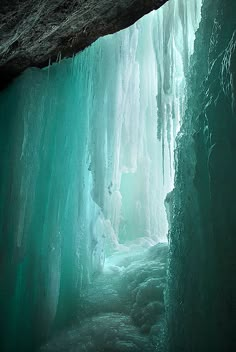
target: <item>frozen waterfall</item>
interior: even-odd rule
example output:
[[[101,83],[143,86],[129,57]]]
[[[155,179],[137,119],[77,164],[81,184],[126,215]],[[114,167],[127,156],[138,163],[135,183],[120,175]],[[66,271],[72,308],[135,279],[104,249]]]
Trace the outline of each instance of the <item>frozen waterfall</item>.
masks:
[[[174,186],[174,159],[175,139],[180,127],[186,104],[186,80],[190,59],[194,46],[194,38],[200,19],[201,0],[171,0],[159,10],[148,15],[126,30],[100,39],[86,50],[72,58],[48,66],[45,70],[29,69],[0,95],[1,139],[1,159],[0,218],[1,232],[0,236],[1,284],[5,284],[0,296],[4,326],[1,339],[4,352],[15,351],[18,345],[25,351],[32,351],[56,328],[63,326],[73,316],[77,302],[85,288],[102,269],[106,258],[117,252],[127,252],[138,247],[146,249],[160,242],[167,242],[168,226],[165,199]]]

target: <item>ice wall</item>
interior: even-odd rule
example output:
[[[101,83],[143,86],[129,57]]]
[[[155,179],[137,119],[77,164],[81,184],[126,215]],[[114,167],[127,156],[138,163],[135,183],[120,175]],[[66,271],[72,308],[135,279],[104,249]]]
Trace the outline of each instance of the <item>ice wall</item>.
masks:
[[[156,110],[157,80],[152,78],[157,76],[157,65],[154,47],[153,32],[158,30],[157,25],[156,13],[153,13],[133,27],[117,34],[114,41],[114,36],[110,36],[103,39],[103,48],[98,65],[99,78],[97,82],[99,94],[95,98],[94,104],[96,107],[90,121],[91,130],[90,139],[90,167],[93,177],[92,197],[102,210],[101,221],[105,221],[111,231],[110,238],[107,238],[107,249],[109,253],[113,250],[119,248],[118,243],[127,245],[127,241],[131,241],[140,238],[145,238],[148,242],[153,243],[165,238],[167,233],[167,224],[164,206],[164,199],[167,192],[171,187],[170,162],[166,168],[167,175],[164,181],[162,174],[162,165],[161,142],[156,139]],[[98,142],[94,149],[94,141]],[[105,108],[100,108],[103,103]]]
[[[90,263],[89,223],[97,210],[90,197],[90,188],[91,178],[86,164],[89,107],[84,102],[85,94],[88,99],[91,92],[91,82],[88,77],[93,68],[93,58],[84,52],[77,60],[77,65],[61,63],[59,67],[51,67],[49,71],[32,70],[28,71],[1,95],[1,205],[1,236],[0,240],[1,256],[0,296],[1,304],[1,351],[32,351],[39,340],[47,334],[54,319],[59,322],[64,321],[71,315],[80,290],[87,282]]]
[[[117,241],[125,245],[138,237],[142,243],[147,240],[150,244],[160,241],[165,241],[168,230],[167,218],[164,203],[167,193],[172,190],[174,181],[174,156],[175,138],[178,131],[185,108],[185,98],[186,78],[190,57],[193,51],[194,36],[200,20],[201,0],[188,1],[184,0],[168,1],[158,12],[153,12],[128,29],[114,35],[102,39],[104,44],[101,59],[98,63],[98,70],[103,79],[98,80],[99,94],[94,102],[97,106],[90,122],[92,128],[91,141],[97,140],[100,147],[95,148],[91,147],[91,169],[94,181],[93,192],[93,198],[102,210],[106,224],[112,232],[110,247],[107,240],[107,248],[108,252],[117,247]],[[105,113],[97,113],[101,110],[100,101],[105,103]],[[117,68],[115,77],[113,67]]]
[[[236,4],[234,0],[221,1],[204,0],[202,11],[202,19],[196,37],[194,54],[191,60],[191,66],[187,86],[187,106],[177,144],[175,189],[171,196],[172,222],[170,234],[170,256],[168,306],[168,351],[199,352],[235,351],[236,347],[235,334],[235,240],[236,228],[235,205],[236,188],[235,184],[236,176],[235,158],[236,152],[236,139],[235,135],[236,121],[235,89],[236,79]]]
[[[175,139],[181,125],[186,106],[186,80],[190,62],[190,58],[193,52],[194,46],[195,33],[198,27],[201,16],[201,10],[202,0],[194,0],[190,1],[184,0],[170,1],[161,8],[156,19],[156,24],[153,30],[153,39],[155,54],[157,65],[157,72],[156,76],[157,82],[157,93],[156,97],[157,109],[157,138],[161,144],[158,149],[160,156],[159,166],[161,166],[163,185],[158,185],[158,192],[161,188],[163,192],[162,205],[165,200],[166,212],[161,214],[162,218],[166,220],[166,213],[169,219],[169,215],[170,195],[166,196],[174,186],[174,161]]]
[[[155,194],[163,180],[161,174],[161,157],[154,151],[160,144],[156,137],[156,82],[153,78],[157,72],[152,39],[155,15],[150,20],[118,34],[103,39],[72,60],[63,61],[44,70],[30,69],[0,96],[1,142],[0,252],[1,267],[0,286],[1,321],[0,344],[3,351],[32,351],[38,343],[50,333],[52,326],[62,326],[73,314],[81,291],[97,272],[102,269],[106,253],[121,248],[121,243],[141,237],[149,245],[166,236],[166,220],[161,220],[164,209],[163,199],[166,193]],[[120,223],[121,215],[129,223],[126,232]],[[160,178],[154,177],[157,170]],[[133,205],[136,211],[129,211]],[[164,182],[167,186],[169,178]]]

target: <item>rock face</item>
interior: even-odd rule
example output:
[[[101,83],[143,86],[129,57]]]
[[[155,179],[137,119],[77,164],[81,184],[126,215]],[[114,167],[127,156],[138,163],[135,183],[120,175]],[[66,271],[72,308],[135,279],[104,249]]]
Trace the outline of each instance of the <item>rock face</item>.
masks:
[[[236,283],[235,278],[236,216],[235,218],[236,176],[235,156],[236,152],[236,89],[236,0],[204,0],[202,10],[202,19],[196,35],[195,48],[191,61],[187,83],[187,106],[176,147],[176,160],[175,189],[169,198],[171,219],[170,242],[170,253],[168,273],[168,347],[167,352],[206,352],[236,351],[235,324]]]
[[[118,31],[131,25],[141,17],[149,12],[162,6],[167,0],[103,0],[101,1],[93,0],[1,0],[0,9],[0,74],[1,80],[0,87],[3,88],[13,78],[30,66],[43,67],[62,58],[71,56],[87,47],[97,39],[102,36]]]

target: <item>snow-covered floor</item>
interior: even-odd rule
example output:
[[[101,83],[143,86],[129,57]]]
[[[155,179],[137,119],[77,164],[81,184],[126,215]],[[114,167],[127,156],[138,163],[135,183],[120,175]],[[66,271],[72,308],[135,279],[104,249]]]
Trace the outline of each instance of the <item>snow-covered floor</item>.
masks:
[[[80,352],[153,352],[160,343],[163,331],[164,313],[164,293],[166,273],[166,267],[168,248],[167,243],[160,243],[148,249],[136,249],[136,251],[132,251],[115,254],[106,261],[104,270],[102,274],[98,275],[80,300],[78,315],[78,320],[73,326],[69,327],[55,336],[46,345],[41,348],[41,352],[57,351]]]

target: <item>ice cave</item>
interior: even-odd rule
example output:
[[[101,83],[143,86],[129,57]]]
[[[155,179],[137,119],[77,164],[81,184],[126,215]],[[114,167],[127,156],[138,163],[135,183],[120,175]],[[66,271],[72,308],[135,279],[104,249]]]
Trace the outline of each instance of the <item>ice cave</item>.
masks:
[[[92,0],[1,0],[0,7],[0,292],[0,352],[236,352],[236,55],[236,0],[103,0],[99,2]],[[69,30],[74,33],[70,38],[65,32]]]

